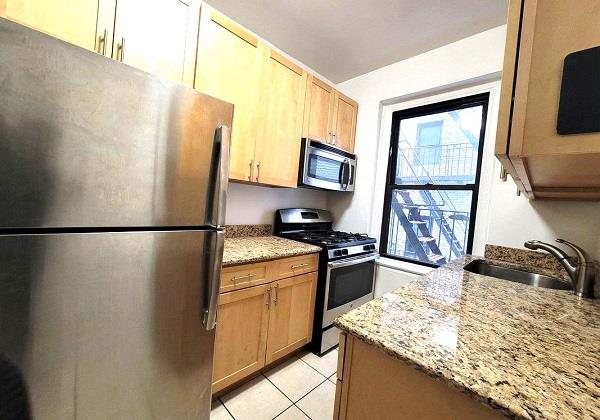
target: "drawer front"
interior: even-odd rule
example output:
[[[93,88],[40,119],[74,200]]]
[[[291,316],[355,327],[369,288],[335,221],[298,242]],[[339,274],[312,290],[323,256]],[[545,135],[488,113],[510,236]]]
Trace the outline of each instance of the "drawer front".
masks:
[[[276,260],[272,262],[273,268],[273,277],[277,280],[311,272],[318,270],[318,254],[312,254],[304,255]]]
[[[268,263],[263,263],[249,264],[223,268],[221,276],[220,287],[220,292],[222,293],[262,284],[272,281],[269,274]]]

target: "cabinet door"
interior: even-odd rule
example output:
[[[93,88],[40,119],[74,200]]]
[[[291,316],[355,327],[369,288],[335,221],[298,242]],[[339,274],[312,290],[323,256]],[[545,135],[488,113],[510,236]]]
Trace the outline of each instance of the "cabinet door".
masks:
[[[261,285],[245,289],[221,294],[217,316],[215,351],[213,370],[213,393],[214,393],[260,369],[264,366],[268,324],[269,320],[269,302],[267,285]]]
[[[317,272],[311,273],[278,281],[273,285],[266,359],[266,364],[276,360],[303,346],[311,341],[314,313]]]
[[[195,88],[205,93],[234,104],[234,118],[232,131],[231,146],[230,179],[250,182],[254,166],[255,145],[259,120],[259,98],[262,63],[261,47],[256,38],[204,4],[201,19],[195,84]]]
[[[344,95],[336,91],[335,93],[333,125],[332,129],[334,138],[333,137],[333,142],[336,146],[352,153],[354,152],[355,137],[357,116],[357,103]]]
[[[254,181],[270,185],[296,188],[297,183],[301,136],[307,73],[298,66],[275,51],[269,50],[265,61],[266,65],[264,74],[262,99],[264,104],[263,117],[264,122],[259,133],[256,148],[257,168]]]
[[[119,0],[117,4],[114,35],[113,58],[140,69],[188,86],[193,87],[193,82],[199,13],[199,6],[195,0],[182,1],[178,0]]]
[[[331,143],[331,128],[333,112],[334,94],[333,88],[310,74],[308,78],[306,94],[306,101],[304,115],[304,136],[309,138],[327,143]]]
[[[102,35],[103,29],[102,27],[97,35],[98,10],[112,1],[114,17],[114,1],[96,0],[0,0],[0,15],[84,48],[92,50],[96,47],[97,36]]]

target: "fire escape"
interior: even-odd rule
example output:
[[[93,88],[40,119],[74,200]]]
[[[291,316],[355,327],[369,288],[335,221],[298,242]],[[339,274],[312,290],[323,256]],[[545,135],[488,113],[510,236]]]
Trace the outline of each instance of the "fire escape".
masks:
[[[399,190],[391,198],[392,217],[390,223],[391,251],[401,252],[404,244],[404,256],[439,265],[444,264],[454,257],[463,256],[465,252],[470,212],[457,210],[447,191],[435,190]],[[470,144],[460,144],[437,147],[436,153],[442,153],[444,157],[434,171],[428,170],[421,160],[421,154],[404,139],[399,143],[398,156],[398,167],[408,168],[411,183],[422,185],[434,185],[436,175],[461,175],[472,173],[471,165],[473,149]],[[405,233],[405,244],[399,243],[403,237]],[[437,170],[440,174],[431,174]]]

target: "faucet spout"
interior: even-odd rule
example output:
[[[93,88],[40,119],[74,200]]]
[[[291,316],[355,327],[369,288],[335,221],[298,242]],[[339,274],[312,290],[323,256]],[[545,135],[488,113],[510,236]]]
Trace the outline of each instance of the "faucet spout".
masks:
[[[573,258],[564,251],[556,246],[537,240],[531,240],[524,243],[525,247],[532,250],[542,250],[547,252],[555,257],[563,266],[567,272],[574,283],[577,281],[578,263],[577,265],[572,262]]]
[[[590,266],[594,264],[588,262],[589,258],[583,249],[563,239],[556,239],[557,243],[565,244],[575,252],[576,257],[572,257],[564,251],[556,246],[537,240],[531,240],[524,243],[525,247],[532,250],[543,250],[554,256],[561,264],[565,269],[570,277],[575,294],[579,297],[591,297],[593,294],[592,290],[593,284],[596,280],[595,271]]]

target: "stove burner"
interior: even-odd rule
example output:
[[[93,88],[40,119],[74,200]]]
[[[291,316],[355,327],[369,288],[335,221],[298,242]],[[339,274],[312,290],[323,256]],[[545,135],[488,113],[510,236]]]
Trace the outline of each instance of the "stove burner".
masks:
[[[369,239],[368,234],[352,233],[329,230],[327,231],[307,231],[300,233],[290,235],[290,239],[295,239],[316,242],[326,245],[357,242]]]

